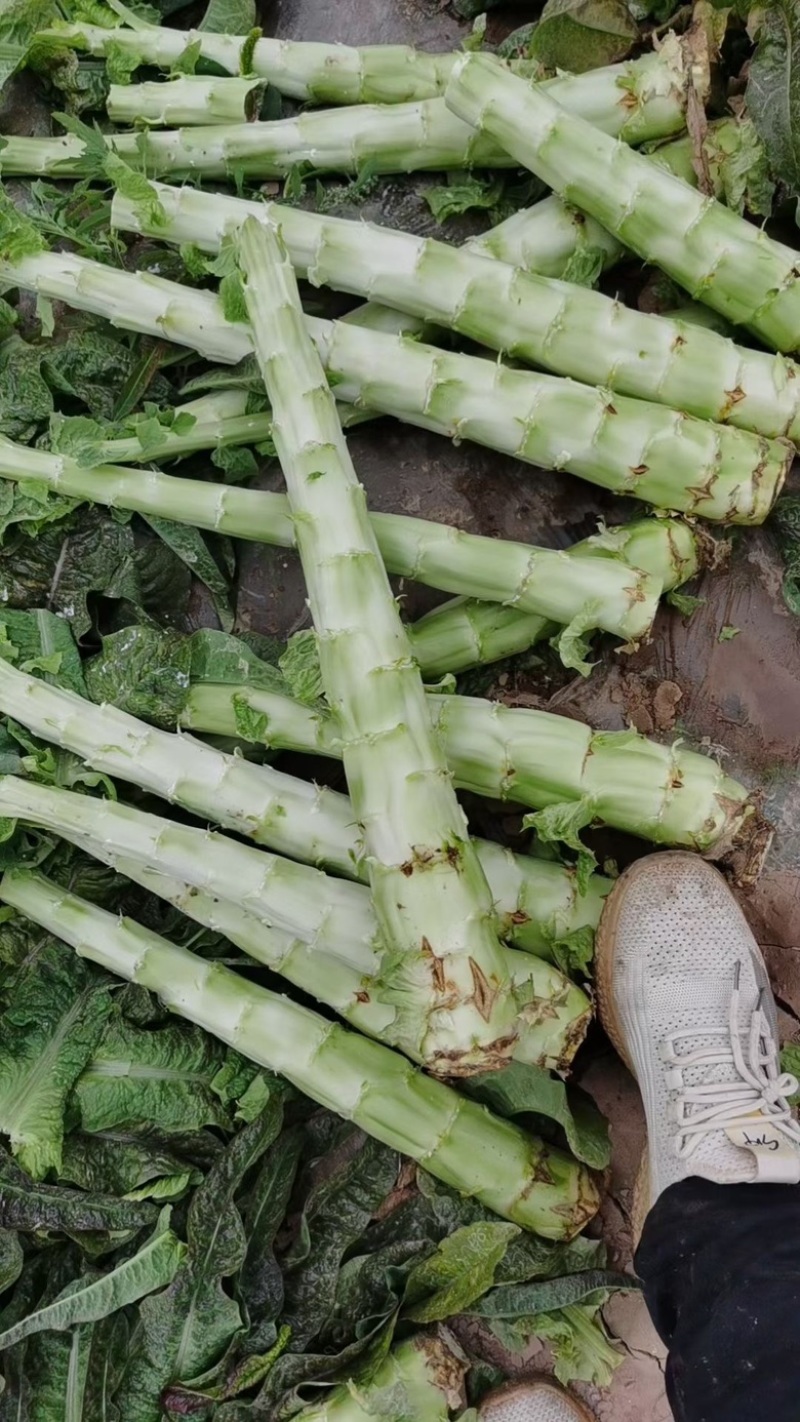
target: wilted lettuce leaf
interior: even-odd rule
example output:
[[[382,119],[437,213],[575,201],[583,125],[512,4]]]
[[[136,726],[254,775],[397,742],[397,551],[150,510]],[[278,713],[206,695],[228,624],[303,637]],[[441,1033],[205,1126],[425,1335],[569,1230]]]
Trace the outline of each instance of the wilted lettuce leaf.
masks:
[[[162,1132],[200,1129],[208,1125],[223,1127],[232,1123],[229,1114],[212,1088],[214,1079],[222,1065],[226,1049],[212,1037],[194,1025],[171,1022],[155,1030],[143,1030],[118,1017],[110,1023],[74,1085],[82,1129],[91,1132],[125,1128],[147,1122]]]
[[[193,526],[147,515],[145,520],[153,530],[187,567],[192,574],[208,588],[222,628],[228,632],[233,625],[234,617],[233,592],[230,580],[215,559],[202,532]]]
[[[464,1312],[493,1285],[496,1270],[510,1243],[520,1232],[516,1226],[498,1221],[471,1224],[455,1231],[441,1242],[433,1255],[413,1267],[406,1282],[403,1310],[404,1316],[417,1323],[429,1323],[442,1320],[451,1315]]]
[[[154,1223],[158,1213],[150,1203],[125,1200],[111,1194],[73,1189],[64,1186],[35,1182],[4,1152],[0,1152],[0,1227],[29,1233],[62,1232],[78,1235],[89,1232],[108,1231],[123,1235]]]
[[[187,1219],[188,1251],[171,1285],[164,1292],[148,1298],[140,1308],[140,1329],[132,1346],[116,1403],[125,1422],[159,1422],[162,1390],[171,1383],[189,1383],[215,1364],[245,1324],[239,1305],[226,1291],[224,1283],[240,1269],[246,1254],[247,1244],[242,1219],[234,1201],[242,1182],[280,1133],[283,1114],[283,1092],[276,1088],[265,1111],[257,1120],[243,1129],[233,1140],[193,1196]]]
[[[90,1134],[73,1129],[66,1137],[63,1144],[60,1178],[86,1191],[96,1191],[123,1196],[133,1199],[170,1199],[184,1193],[187,1188],[201,1183],[202,1175],[191,1163],[166,1149],[155,1133],[148,1130],[126,1133],[119,1130]]]
[[[246,36],[252,30],[257,21],[255,0],[209,0],[208,6],[199,25],[199,29],[211,32]]]
[[[66,1103],[73,1086],[96,1049],[112,1008],[109,990],[112,982],[42,930],[30,925],[29,950],[18,971],[4,982],[4,999],[0,1022],[0,1132],[9,1139],[13,1151],[26,1171],[38,1178],[60,1167]]]
[[[0,656],[14,663],[19,669],[36,673],[80,695],[85,695],[86,691],[79,652],[69,624],[66,620],[43,608],[27,610],[14,610],[6,608],[0,612]]]
[[[185,606],[190,586],[190,574],[178,558],[161,542],[140,537],[129,524],[122,523],[96,509],[85,508],[60,525],[43,528],[34,541],[18,536],[0,550],[0,601],[14,609],[47,606],[71,622],[75,636],[80,639],[93,626],[89,603],[93,595],[125,602],[138,612],[171,621],[177,620]]]
[[[186,1250],[169,1227],[170,1211],[166,1206],[160,1216],[154,1233],[131,1258],[123,1260],[111,1271],[99,1275],[91,1273],[70,1283],[54,1301],[35,1311],[0,1333],[0,1352],[34,1333],[52,1330],[61,1331],[78,1324],[95,1322],[121,1309],[170,1282],[175,1276]]]
[[[800,195],[800,9],[795,0],[775,0],[770,4],[754,10],[758,44],[750,65],[746,95],[748,112],[764,145],[772,172],[796,195]]]
[[[192,684],[206,682],[230,686],[250,685],[288,695],[287,683],[275,666],[260,655],[244,640],[212,629],[202,629],[185,636],[150,627],[132,626],[102,639],[102,651],[84,666],[89,697],[96,701],[105,701],[161,726],[172,729],[179,723]],[[279,644],[263,646],[263,652],[274,655]]]
[[[4,0],[0,13],[0,90],[14,72],[24,63],[28,49],[37,31],[53,22],[55,8],[51,0]]]
[[[564,1130],[570,1149],[575,1156],[596,1170],[603,1170],[610,1161],[610,1146],[607,1123],[590,1097],[576,1088],[568,1088],[563,1081],[545,1070],[522,1062],[513,1062],[498,1072],[482,1073],[467,1079],[461,1086],[501,1116],[534,1115],[543,1116],[558,1123]]]
[[[782,588],[784,599],[791,612],[800,615],[800,498],[792,496],[783,496],[779,501],[772,514],[771,523],[784,563],[784,572]]]
[[[492,174],[486,179],[461,172],[455,172],[448,175],[449,180],[447,186],[436,186],[424,189],[423,195],[436,221],[441,224],[450,218],[475,209],[493,211],[502,193],[505,181],[504,175]]]
[[[257,1330],[277,1319],[283,1308],[283,1276],[275,1254],[275,1240],[285,1216],[299,1165],[304,1142],[303,1130],[295,1125],[284,1131],[266,1156],[249,1194],[241,1208],[248,1244],[239,1280],[240,1293]]]
[[[581,73],[616,62],[624,57],[639,38],[638,27],[623,0],[547,0],[539,19],[525,35],[524,55],[549,71],[564,70],[575,73]]]
[[[348,1129],[336,1149],[342,1163],[308,1192],[301,1219],[300,1231],[289,1259],[285,1283],[286,1293],[283,1318],[292,1327],[292,1351],[301,1350],[323,1330],[332,1309],[338,1271],[346,1251],[363,1232],[374,1212],[390,1192],[397,1178],[398,1158],[394,1152],[357,1130]]]
[[[557,803],[526,815],[523,820],[524,827],[534,829],[539,839],[546,844],[553,843],[565,845],[577,853],[577,883],[581,893],[586,891],[589,878],[597,864],[595,855],[581,840],[580,831],[592,824],[596,817],[594,805],[588,796],[580,800]]]

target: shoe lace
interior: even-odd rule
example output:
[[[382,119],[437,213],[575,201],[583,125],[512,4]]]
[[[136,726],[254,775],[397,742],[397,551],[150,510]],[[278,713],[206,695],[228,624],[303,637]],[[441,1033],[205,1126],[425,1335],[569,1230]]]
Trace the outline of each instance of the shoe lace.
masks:
[[[691,1157],[707,1133],[743,1126],[752,1126],[754,1116],[760,1116],[793,1143],[800,1146],[800,1125],[794,1120],[788,1098],[796,1093],[800,1087],[796,1076],[778,1071],[778,1051],[767,1016],[762,1009],[763,991],[759,995],[747,1030],[740,1030],[741,993],[740,988],[741,964],[737,962],[727,1025],[715,1031],[705,1026],[694,1031],[683,1029],[666,1037],[663,1049],[664,1060],[671,1068],[670,1085],[679,1092],[675,1106],[677,1122],[676,1151],[681,1158]],[[728,1080],[685,1085],[684,1074],[688,1068],[727,1068],[731,1074]],[[720,1035],[725,1040],[718,1046],[679,1054],[676,1049],[677,1040]]]

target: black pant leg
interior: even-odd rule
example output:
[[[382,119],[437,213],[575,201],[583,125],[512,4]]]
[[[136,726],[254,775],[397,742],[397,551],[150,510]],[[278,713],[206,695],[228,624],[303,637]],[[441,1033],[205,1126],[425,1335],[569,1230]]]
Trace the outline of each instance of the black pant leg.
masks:
[[[800,1187],[781,1185],[721,1186],[693,1177],[671,1187],[659,1198],[647,1219],[635,1263],[653,1321],[669,1352],[666,1387],[676,1422],[800,1422]]]

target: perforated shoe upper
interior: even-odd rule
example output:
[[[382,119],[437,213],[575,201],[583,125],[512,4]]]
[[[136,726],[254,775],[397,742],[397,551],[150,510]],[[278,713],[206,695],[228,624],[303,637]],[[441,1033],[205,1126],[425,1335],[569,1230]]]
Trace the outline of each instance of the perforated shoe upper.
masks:
[[[528,1383],[517,1384],[493,1394],[485,1400],[480,1410],[480,1422],[592,1422],[590,1414],[583,1406],[557,1386],[545,1380]]]
[[[648,1125],[650,1203],[671,1184],[693,1174],[722,1183],[768,1180],[794,1182],[800,1181],[800,1130],[792,1119],[785,1097],[797,1088],[793,1079],[780,1074],[775,1006],[761,954],[736,900],[719,872],[693,854],[657,854],[635,864],[615,888],[607,920],[601,925],[598,968],[604,1014],[609,1032],[640,1083]]]

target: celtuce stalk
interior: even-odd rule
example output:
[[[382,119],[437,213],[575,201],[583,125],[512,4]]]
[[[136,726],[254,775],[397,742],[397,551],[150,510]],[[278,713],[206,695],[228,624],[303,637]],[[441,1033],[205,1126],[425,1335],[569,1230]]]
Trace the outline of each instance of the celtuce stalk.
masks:
[[[369,522],[388,571],[453,593],[508,603],[567,624],[578,618],[584,627],[598,626],[627,640],[645,636],[657,611],[660,580],[616,558],[589,560],[561,552],[464,533],[452,527],[401,515],[373,514]],[[106,465],[87,468],[69,457],[18,445],[0,438],[0,477],[47,486],[62,494],[166,518],[237,537],[291,548],[298,539],[287,500],[258,491],[183,479],[161,473]]]
[[[0,705],[4,712],[46,740],[71,751],[99,772],[124,780],[292,858],[331,869],[345,878],[367,879],[361,834],[352,805],[348,797],[284,774],[268,766],[254,766],[189,737],[158,730],[113,706],[100,706],[0,662]],[[526,856],[508,856],[488,841],[479,841],[478,852],[490,876],[496,911],[503,935],[536,952],[557,925],[565,931],[596,922],[606,881],[578,896],[569,874],[562,866],[555,882],[543,879],[539,862]],[[236,714],[232,700],[223,704],[228,717]],[[286,699],[279,699],[278,712],[286,712]]]
[[[528,613],[514,606],[461,596],[441,605],[406,627],[413,653],[424,678],[459,672],[477,664],[486,664],[523,652],[540,640],[559,634],[559,624],[536,613]],[[244,416],[247,393],[234,389],[209,395],[176,408],[177,429],[164,426],[161,442],[154,444],[150,438],[143,444],[135,434],[98,443],[96,457],[100,461],[150,460],[179,458],[186,453],[271,437],[271,414]],[[595,535],[569,549],[569,555],[609,556],[614,551],[625,563],[655,576],[667,591],[694,576],[700,566],[698,541],[687,525],[674,520],[645,519]],[[280,499],[288,513],[284,495],[266,495],[272,500]],[[188,430],[186,416],[195,421]],[[340,418],[350,407],[341,407]],[[380,523],[376,531],[380,542]]]
[[[191,919],[219,933],[254,960],[281,975],[311,997],[335,1010],[357,1029],[391,1045],[394,1014],[380,998],[381,949],[355,937],[339,945],[336,952],[327,951],[324,941],[311,942],[299,935],[267,925],[235,903],[168,876],[138,861],[118,858],[115,866],[120,873],[173,905]],[[591,1021],[592,1011],[588,997],[553,966],[527,954],[508,949],[507,958],[518,1016],[519,1035],[514,1052],[515,1061],[566,1073]],[[96,848],[90,840],[79,845],[90,855]]]
[[[782,444],[768,444],[640,400],[608,399],[606,391],[443,351],[343,322],[308,320],[329,375],[336,378],[337,396],[452,437],[468,438],[542,467],[565,469],[609,489],[669,508],[716,520],[746,523],[763,521],[781,485],[792,450]],[[0,279],[107,318],[116,326],[173,340],[223,364],[235,364],[253,351],[247,326],[226,320],[218,296],[146,274],[118,271],[70,254],[39,252],[12,262],[0,262]],[[773,369],[774,358],[742,350],[739,371],[746,355],[755,373],[749,398],[737,402],[729,411],[732,423],[752,421],[800,432],[800,383]],[[727,353],[738,350],[718,336],[686,326],[684,342],[710,341]],[[481,274],[511,271],[503,265],[475,257]],[[671,325],[654,317],[641,317],[658,331]],[[123,220],[140,222],[133,209]],[[764,361],[773,385],[766,389]],[[592,291],[580,295],[607,301]],[[179,507],[169,516],[180,519]]]
[[[108,114],[116,122],[183,123],[189,126],[169,132],[108,133],[105,140],[121,158],[144,165],[148,173],[177,179],[194,175],[219,179],[235,174],[257,180],[284,176],[299,164],[309,164],[318,172],[358,173],[368,164],[371,172],[388,173],[480,167],[501,168],[517,166],[505,148],[453,114],[441,98],[408,104],[366,105],[301,113],[295,117],[260,123],[244,122],[245,114],[230,119],[205,117],[213,102],[242,105],[244,80],[208,80],[182,76],[168,83],[111,87]],[[550,80],[547,89],[589,121],[621,139],[661,138],[683,126],[683,110],[656,105],[652,120],[637,112],[634,125],[628,124],[620,88],[598,86],[596,74]],[[85,144],[78,136],[36,138],[9,136],[0,155],[0,168],[4,175],[76,176],[86,170]],[[678,52],[677,45],[662,62],[667,69]],[[225,84],[238,86],[228,102],[225,98]],[[173,117],[169,117],[170,91],[174,91]],[[614,70],[615,80],[622,78],[622,65]]]
[[[589,213],[641,257],[664,269],[692,294],[734,323],[746,326],[769,345],[788,354],[800,348],[800,280],[797,275],[797,252],[670,174],[571,115],[545,93],[513,77],[490,55],[474,55],[458,60],[446,92],[446,103],[461,117],[491,134],[515,157],[568,200]]]
[[[427,704],[457,784],[478,793],[539,808],[584,799],[604,822],[653,841],[708,850],[728,843],[752,811],[745,788],[724,774],[718,762],[678,746],[666,747],[631,732],[597,732],[573,719],[466,697],[428,695]],[[180,803],[261,842],[279,843],[283,853],[294,838],[297,857],[325,859],[325,851],[352,874],[352,836],[343,840],[340,817],[350,810],[346,798],[240,762],[238,774],[228,766],[232,758],[191,740],[155,730],[116,708],[95,706],[70,692],[50,686],[0,659],[0,708],[34,733],[81,756],[91,767],[133,782]],[[235,713],[234,698],[266,718],[262,731],[271,744],[330,755],[339,753],[325,717],[282,696],[245,686],[224,689],[213,713],[221,726]],[[321,812],[312,838],[304,812],[291,813],[291,793],[275,794],[278,782],[302,799],[303,793],[322,795],[329,828],[323,829]]]
[[[296,1422],[373,1422],[377,1416],[391,1417],[396,1422],[446,1422],[457,1413],[461,1416],[466,1401],[463,1381],[466,1369],[466,1360],[460,1350],[454,1352],[455,1340],[438,1336],[417,1336],[401,1343],[390,1352],[364,1383],[351,1379],[329,1391],[323,1400],[300,1413]]]
[[[413,652],[425,678],[463,671],[477,664],[486,664],[521,653],[539,641],[560,635],[559,625],[513,606],[459,597],[432,610],[408,628]],[[666,592],[697,574],[702,560],[698,539],[689,526],[679,521],[647,519],[600,533],[571,547],[570,557],[620,555],[626,562],[659,578]]]
[[[116,124],[203,125],[250,123],[257,119],[266,87],[264,79],[235,77],[214,78],[197,75],[178,74],[168,80],[125,85],[111,84],[106,103],[109,119]]]
[[[517,1030],[508,974],[494,926],[491,894],[450,781],[441,746],[432,732],[423,683],[408,642],[322,365],[306,329],[294,270],[276,231],[252,220],[241,227],[237,253],[255,352],[273,412],[273,438],[284,475],[318,648],[322,681],[339,742],[354,811],[362,830],[373,905],[393,961],[383,981],[409,1031],[416,1028],[418,1055],[431,1069],[447,1076],[498,1067],[512,1052]]]
[[[485,345],[592,385],[663,404],[708,420],[728,422],[769,435],[797,431],[800,369],[771,354],[738,346],[709,330],[633,310],[595,291],[532,274],[443,243],[386,228],[310,213],[281,205],[152,184],[163,211],[155,223],[152,202],[147,209],[117,193],[112,204],[112,225],[124,230],[140,231],[177,244],[192,242],[212,253],[251,216],[278,225],[297,270],[317,283],[364,296],[455,329]]]
[[[418,1071],[401,1056],[249,981],[221,965],[205,961],[127,919],[120,919],[35,876],[17,872],[3,876],[0,897],[110,972],[152,990],[171,1011],[197,1024],[263,1066],[286,1077],[304,1093],[394,1149],[412,1157],[437,1178],[529,1230],[551,1238],[569,1238],[581,1230],[597,1210],[598,1194],[588,1172],[568,1157]]]
[[[109,28],[88,24],[63,25],[42,32],[41,39],[55,39],[101,58],[111,52],[124,53],[145,64],[172,70],[189,48],[233,75],[248,73],[263,79],[285,95],[319,104],[395,104],[429,99],[443,94],[458,52],[434,54],[399,45],[381,45],[358,48],[342,45],[214,34],[205,30],[178,30],[139,22],[135,28]],[[549,81],[564,103],[570,103],[595,124],[609,114],[608,130],[633,142],[678,131],[684,126],[687,94],[692,78],[703,88],[708,76],[698,72],[697,58],[672,34],[652,53],[626,63]]]
[[[196,894],[221,903],[206,916],[200,906],[190,914],[224,931],[230,928],[238,945],[346,1017],[353,1025],[420,1060],[413,1033],[392,1001],[393,954],[379,934],[368,891],[363,887],[327,879],[319,872],[264,853],[217,834],[210,835],[125,806],[9,780],[0,784],[0,801],[19,818],[47,828],[186,910]],[[502,954],[516,1030],[514,1054],[527,1063],[559,1062],[567,1066],[585,1031],[589,1015],[588,999],[556,969],[537,958],[503,949]],[[263,928],[264,941],[258,948],[257,929]]]
[[[654,842],[724,852],[750,812],[746,791],[712,760],[679,746],[665,747],[632,732],[597,732],[570,718],[467,697],[429,695],[431,711],[457,785],[494,799],[509,799],[539,810],[558,803],[583,801],[598,819]],[[200,685],[191,688],[185,715],[190,726],[212,733],[231,733],[243,722],[234,702],[260,718],[259,737],[273,749],[290,749],[325,755],[338,753],[325,716],[288,698],[254,687],[235,688]]]

